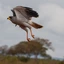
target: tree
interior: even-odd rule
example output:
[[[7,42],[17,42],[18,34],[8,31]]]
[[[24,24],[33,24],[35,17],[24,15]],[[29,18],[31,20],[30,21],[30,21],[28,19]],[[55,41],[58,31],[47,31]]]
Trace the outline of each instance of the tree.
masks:
[[[28,56],[36,55],[35,56],[36,60],[38,56],[39,55],[43,57],[47,57],[51,58],[50,55],[49,55],[45,52],[49,49],[53,49],[51,45],[51,41],[50,43],[48,39],[43,39],[37,38],[28,42],[26,41],[21,42],[18,44],[13,46],[9,49],[8,54],[15,54],[13,55],[18,54],[24,54]]]
[[[4,45],[0,47],[0,53],[2,54],[6,54],[7,50],[8,50],[8,46],[6,45]]]

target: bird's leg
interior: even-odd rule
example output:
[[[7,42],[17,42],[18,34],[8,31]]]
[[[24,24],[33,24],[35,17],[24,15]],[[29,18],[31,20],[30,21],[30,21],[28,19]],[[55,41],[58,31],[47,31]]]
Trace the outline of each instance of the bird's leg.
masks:
[[[26,31],[26,37],[27,41],[30,41],[30,38],[28,38],[28,31]]]
[[[32,33],[32,29],[30,29],[31,36],[34,38],[34,35]]]
[[[22,25],[19,25],[20,27],[26,31],[26,37],[27,41],[30,41],[30,38],[28,38],[28,31],[26,27]]]

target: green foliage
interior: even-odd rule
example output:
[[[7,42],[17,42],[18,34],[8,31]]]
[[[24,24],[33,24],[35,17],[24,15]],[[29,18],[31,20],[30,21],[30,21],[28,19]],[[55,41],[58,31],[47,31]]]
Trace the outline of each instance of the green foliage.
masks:
[[[28,42],[26,41],[21,42],[18,44],[11,47],[10,48],[7,53],[12,55],[21,54],[26,54],[28,56],[35,55],[36,59],[38,55],[40,55],[44,57],[48,57],[51,58],[50,55],[49,55],[45,52],[50,48],[51,44],[52,43],[48,41],[50,40],[42,39],[34,39],[36,40],[32,40]]]
[[[30,58],[22,56],[23,57],[18,57],[19,60],[23,62],[27,62]]]

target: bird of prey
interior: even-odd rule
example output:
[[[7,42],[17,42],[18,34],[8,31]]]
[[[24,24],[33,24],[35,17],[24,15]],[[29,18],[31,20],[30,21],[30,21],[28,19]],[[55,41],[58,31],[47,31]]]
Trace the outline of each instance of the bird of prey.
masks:
[[[33,16],[34,17],[37,18],[39,16],[38,13],[31,8],[30,7],[18,6],[17,6],[11,10],[13,14],[13,15],[8,17],[7,19],[11,21],[13,24],[17,25],[22,28],[22,29],[26,31],[26,37],[29,42],[30,40],[30,38],[28,38],[28,29],[27,28],[31,29],[30,30],[31,35],[34,39],[34,35],[32,33],[32,27],[36,28],[36,29],[44,27],[43,26],[36,23],[31,20]]]

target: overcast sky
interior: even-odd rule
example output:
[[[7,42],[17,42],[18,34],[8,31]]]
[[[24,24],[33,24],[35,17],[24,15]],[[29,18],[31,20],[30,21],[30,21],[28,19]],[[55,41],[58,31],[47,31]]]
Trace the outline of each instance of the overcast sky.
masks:
[[[34,29],[33,30],[34,35],[35,33],[35,37],[41,37],[39,38],[49,39],[52,43],[52,44],[55,49],[55,50],[54,52],[49,50],[48,53],[49,54],[53,57],[56,57],[63,58],[64,54],[64,0],[7,0],[3,1],[5,0],[0,0],[0,46],[5,45],[11,46],[20,42],[21,41],[27,40],[26,39],[26,35],[25,31],[20,28],[17,26],[17,27],[8,20],[7,19],[8,16],[12,15],[12,12],[10,11],[13,7],[21,5],[22,6],[27,6],[32,8],[38,12],[39,14],[39,18],[35,19],[32,20],[44,26],[44,28],[38,30]],[[29,36],[30,38],[30,35]]]

